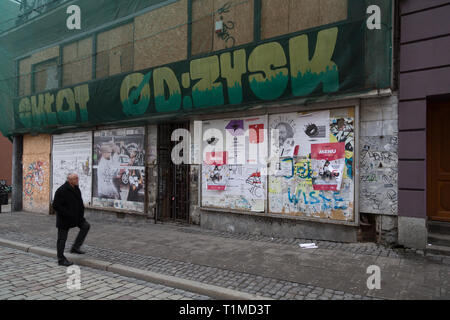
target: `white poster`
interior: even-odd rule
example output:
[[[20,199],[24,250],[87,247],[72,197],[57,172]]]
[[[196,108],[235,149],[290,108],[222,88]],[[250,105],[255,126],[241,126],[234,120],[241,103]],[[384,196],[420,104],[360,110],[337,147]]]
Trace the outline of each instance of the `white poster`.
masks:
[[[77,133],[69,133],[57,135],[53,135],[53,146],[52,150],[53,164],[53,173],[52,200],[56,190],[66,181],[68,173],[76,173],[79,178],[79,185],[84,203],[89,205],[91,201],[92,159],[92,132],[81,132]]]
[[[311,152],[311,144],[318,144],[325,143],[329,142],[330,126],[330,114],[329,110],[324,110],[326,111],[321,111],[305,113],[299,113],[296,120],[296,125],[297,129],[295,137],[295,144],[299,146],[297,155],[301,157],[307,157]]]
[[[202,125],[203,130],[202,163],[202,206],[263,212],[266,196],[266,167],[265,162],[267,158],[268,143],[267,132],[267,115],[240,119],[228,119],[205,121]]]

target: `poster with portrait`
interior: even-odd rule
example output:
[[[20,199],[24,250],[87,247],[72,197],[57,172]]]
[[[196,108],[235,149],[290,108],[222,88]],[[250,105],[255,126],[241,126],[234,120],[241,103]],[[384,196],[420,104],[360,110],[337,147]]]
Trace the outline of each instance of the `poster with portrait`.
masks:
[[[294,157],[296,152],[298,152],[298,148],[295,139],[297,135],[297,125],[296,121],[297,117],[297,113],[286,113],[288,114],[271,115],[270,120],[270,125],[269,125],[271,140],[271,154],[279,158]]]
[[[312,184],[314,190],[335,191],[339,191],[341,186],[345,164],[345,143],[326,143],[324,144],[315,144],[311,145],[311,156]]]
[[[79,178],[79,187],[82,195],[83,201],[85,205],[90,205],[91,201],[92,165],[92,131],[85,132],[69,133],[54,135],[52,137],[52,166],[53,170],[52,187],[52,200],[57,189],[66,182],[68,174],[73,173],[77,174]]]
[[[110,207],[141,212],[144,210],[145,186],[145,151],[144,147],[145,131],[145,127],[137,127],[133,128],[124,128],[98,131],[94,132],[93,171],[93,206]]]

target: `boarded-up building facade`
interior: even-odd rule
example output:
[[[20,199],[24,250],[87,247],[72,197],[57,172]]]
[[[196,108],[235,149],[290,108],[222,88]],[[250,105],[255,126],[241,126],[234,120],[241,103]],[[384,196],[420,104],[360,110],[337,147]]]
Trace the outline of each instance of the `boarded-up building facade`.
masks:
[[[108,6],[105,1],[79,1],[87,25],[79,30],[65,31],[57,10],[47,17],[56,32],[43,36],[42,46],[34,45],[15,57],[17,76],[14,122],[10,135],[23,137],[23,210],[48,212],[54,193],[69,172],[77,172],[80,177],[83,196],[89,214],[142,217],[154,221],[180,221],[218,230],[276,236],[353,242],[358,240],[363,225],[378,233],[380,241],[397,242],[398,156],[397,96],[394,78],[394,4],[388,0],[365,1],[345,0],[252,0],[240,1],[208,0],[135,1],[135,9],[117,7],[110,17],[95,18],[101,5]],[[380,11],[381,29],[368,28],[368,5],[375,5]],[[11,42],[30,27],[24,26],[8,36]]]

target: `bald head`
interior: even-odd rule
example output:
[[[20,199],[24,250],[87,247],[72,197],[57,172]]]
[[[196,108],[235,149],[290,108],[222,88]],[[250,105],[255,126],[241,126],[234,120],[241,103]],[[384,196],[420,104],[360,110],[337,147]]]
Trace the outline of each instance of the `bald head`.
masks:
[[[70,173],[69,175],[68,173],[67,180],[72,187],[77,186],[78,186],[79,179],[77,174],[73,173]]]

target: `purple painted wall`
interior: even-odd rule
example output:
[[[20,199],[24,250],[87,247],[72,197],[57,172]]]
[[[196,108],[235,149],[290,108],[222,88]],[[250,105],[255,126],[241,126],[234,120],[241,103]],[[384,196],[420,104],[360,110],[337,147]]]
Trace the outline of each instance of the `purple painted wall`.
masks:
[[[401,0],[400,4],[401,26],[400,54],[399,125],[399,215],[418,218],[426,218],[426,121],[427,98],[450,93],[450,2],[442,0]]]

